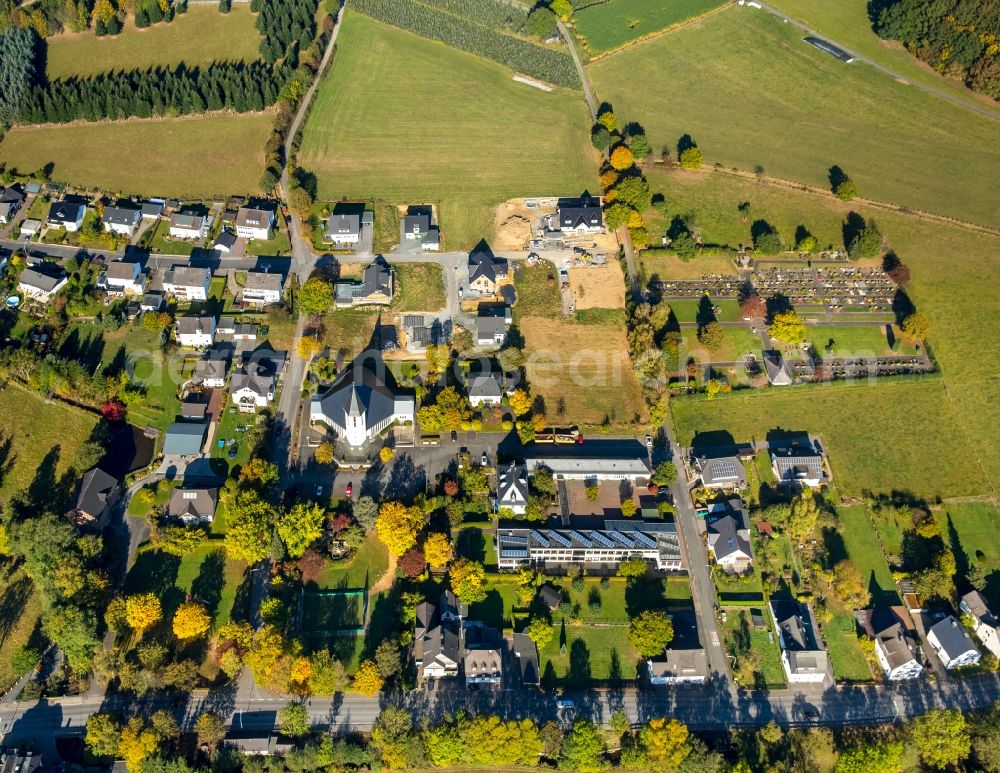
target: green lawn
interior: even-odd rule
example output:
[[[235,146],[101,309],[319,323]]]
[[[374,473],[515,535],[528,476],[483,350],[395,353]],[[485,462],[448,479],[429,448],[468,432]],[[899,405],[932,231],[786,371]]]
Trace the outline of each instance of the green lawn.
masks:
[[[723,327],[723,345],[716,351],[709,351],[698,341],[696,328],[686,327],[681,330],[685,355],[694,357],[701,362],[728,362],[741,361],[746,353],[752,353],[759,356],[763,346],[760,336],[752,333],[749,327]]]
[[[736,440],[764,439],[770,430],[805,431],[822,435],[839,488],[847,494],[859,495],[866,488],[874,491],[909,490],[917,494],[949,496],[982,492],[986,484],[975,462],[942,383],[939,379],[905,380],[883,379],[877,384],[835,382],[822,385],[759,390],[722,396],[710,401],[699,398],[671,399],[671,411],[681,445],[688,445],[697,433],[728,430]]]
[[[237,591],[243,579],[247,564],[227,557],[224,548],[218,539],[207,542],[182,558],[178,568],[175,584],[178,588],[202,601],[213,612],[215,628],[227,623],[232,615]]]
[[[33,171],[53,162],[52,180],[129,194],[206,198],[237,193],[258,193],[260,176],[264,161],[264,145],[272,130],[273,116],[269,113],[258,114],[200,116],[37,127],[18,127],[6,133],[0,147],[0,162],[23,171]]]
[[[181,484],[176,481],[169,481],[163,480],[155,487],[152,502],[147,504],[138,493],[129,500],[127,515],[135,517],[147,517],[152,514],[154,506],[164,507],[168,502],[173,490]],[[151,485],[147,484],[143,489],[149,489]]]
[[[824,625],[822,633],[827,646],[835,679],[853,682],[872,682],[872,675],[865,655],[858,641],[853,615],[848,612],[839,611],[835,613],[831,621]]]
[[[201,247],[203,243],[184,239],[178,239],[169,236],[169,222],[161,219],[156,225],[155,230],[144,235],[144,243],[151,252],[175,255],[189,256],[196,247]]]
[[[231,402],[227,401],[223,416],[217,427],[211,452],[213,458],[225,459],[230,468],[236,465],[242,465],[248,462],[256,434],[253,430],[256,426],[257,415],[233,411]],[[236,449],[236,455],[230,459],[229,452],[234,445]],[[218,444],[220,440],[225,441],[225,446],[220,448]],[[237,428],[245,428],[238,431]],[[236,442],[230,444],[231,440]]]
[[[351,359],[363,350],[370,341],[376,320],[376,314],[366,311],[345,309],[329,312],[323,316],[323,342],[331,351],[332,355],[343,354],[346,358]]]
[[[617,116],[644,124],[654,150],[667,146],[674,155],[679,137],[689,133],[705,154],[706,161],[751,170],[760,165],[767,174],[827,187],[829,169],[837,164],[856,180],[864,196],[994,225],[999,221],[992,194],[1000,163],[995,121],[896,82],[869,67],[847,65],[802,41],[802,32],[769,14],[734,6],[683,29],[631,47],[587,66],[599,98],[613,103]],[[744,127],[754,126],[754,141],[744,141]]]
[[[763,588],[759,573],[755,571],[748,577],[728,575],[721,571],[715,571],[712,576],[720,598],[720,603],[724,605],[727,601],[734,602],[740,600],[750,600],[763,602]]]
[[[700,311],[703,301],[699,299],[684,299],[682,300],[670,300],[666,301],[678,322],[699,322]],[[743,317],[739,302],[735,300],[725,299],[710,301],[715,322],[735,322],[742,321]]]
[[[395,311],[404,312],[414,311],[435,312],[446,306],[443,272],[440,264],[428,263],[415,263],[413,264],[399,264],[395,265],[396,290],[397,294],[393,301],[392,307]]]
[[[258,58],[260,37],[255,27],[256,15],[249,13],[249,6],[236,4],[228,14],[220,14],[216,5],[191,6],[187,12],[177,16],[172,23],[162,23],[143,29],[136,29],[130,17],[121,35],[97,37],[92,30],[49,37],[46,41],[46,74],[49,79],[89,76],[105,72],[175,66],[181,63],[191,66],[204,66],[216,61],[250,61]]]
[[[749,688],[756,686],[767,689],[778,689],[786,686],[786,680],[780,659],[780,651],[776,636],[769,639],[769,632],[774,636],[767,607],[761,607],[767,626],[764,630],[750,629],[750,649],[759,656],[759,663],[755,675],[753,684],[743,685]],[[730,634],[738,629],[744,615],[749,625],[750,611],[742,608],[727,608],[726,619],[721,627],[720,634],[724,642],[728,642]]]
[[[911,344],[902,338],[898,329],[894,329],[893,334],[898,342],[895,351],[890,347],[886,332],[887,324],[864,326],[843,326],[827,325],[807,326],[808,339],[820,356],[848,357],[855,356],[876,356],[892,354],[907,355],[915,354],[916,350]]]
[[[837,508],[837,527],[835,532],[843,544],[845,554],[858,568],[863,579],[872,594],[873,603],[877,606],[887,603],[892,604],[899,603],[898,593],[866,505],[841,506]],[[894,542],[891,546],[886,547],[893,552],[898,552],[898,544]]]
[[[946,504],[935,513],[943,528],[943,539],[955,554],[959,573],[963,573],[969,566],[980,565],[990,573],[986,593],[994,603],[1000,602],[1000,544],[997,539],[1000,529],[1000,512],[996,507],[986,503],[969,503]]]
[[[517,295],[517,301],[513,308],[515,315],[519,318],[531,316],[556,318],[562,316],[561,295],[558,284],[558,271],[552,263],[544,261],[534,266],[519,263],[515,272],[515,287]]]
[[[347,11],[338,41],[337,62],[321,84],[305,127],[298,159],[301,167],[317,175],[320,198],[379,199],[396,203],[437,202],[445,249],[467,249],[492,232],[492,208],[504,199],[526,195],[556,195],[596,188],[597,159],[587,136],[588,121],[581,94],[560,88],[548,93],[513,81],[507,68]]]
[[[42,638],[34,634],[42,610],[41,597],[34,585],[14,560],[6,559],[0,567],[0,691],[6,692],[21,674],[14,672],[11,665],[11,656],[20,648],[30,643],[40,650],[44,648],[44,642],[31,640]]]
[[[388,566],[388,554],[383,543],[373,536],[369,536],[359,550],[344,562],[330,561],[319,583],[320,588],[341,589],[363,589],[372,587],[386,571]]]
[[[71,471],[77,448],[88,440],[99,420],[99,416],[54,400],[48,404],[36,393],[10,382],[0,388],[0,471],[0,502],[6,503],[15,492],[26,491],[39,500],[50,503],[54,512],[63,512],[62,508],[74,493],[78,479]]]
[[[588,686],[594,682],[616,683],[625,680],[635,680],[639,675],[645,661],[628,641],[626,625],[599,627],[584,624],[562,626],[557,622],[556,635],[551,642],[539,652],[542,685]]]
[[[722,5],[727,0],[607,0],[606,2],[590,4],[575,13],[573,17],[574,27],[591,53],[598,54],[613,50],[629,42],[671,27]]]
[[[289,254],[291,247],[290,239],[284,219],[279,213],[278,220],[279,228],[270,240],[254,240],[246,242],[246,255],[251,256],[283,256]]]

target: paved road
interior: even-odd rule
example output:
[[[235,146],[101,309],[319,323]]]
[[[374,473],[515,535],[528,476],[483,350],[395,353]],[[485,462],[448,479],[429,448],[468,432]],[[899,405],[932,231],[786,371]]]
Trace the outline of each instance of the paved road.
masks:
[[[915,81],[886,66],[868,57],[858,53],[847,46],[810,27],[804,23],[793,18],[777,8],[761,3],[761,9],[766,11],[778,17],[809,35],[815,36],[828,41],[847,52],[857,60],[862,61],[888,76],[934,96],[944,99],[961,108],[995,119],[1000,119],[1000,112],[936,87]]]

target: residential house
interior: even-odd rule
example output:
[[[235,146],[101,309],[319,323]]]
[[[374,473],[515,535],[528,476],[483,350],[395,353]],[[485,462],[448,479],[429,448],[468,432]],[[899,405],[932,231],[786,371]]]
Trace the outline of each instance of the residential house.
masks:
[[[737,490],[746,487],[746,473],[742,462],[738,456],[721,456],[715,457],[696,452],[692,458],[692,466],[695,473],[699,478],[703,487],[710,490]]]
[[[310,421],[327,424],[350,446],[358,449],[394,423],[413,423],[415,416],[415,396],[398,391],[381,355],[380,325],[377,324],[372,340],[366,350],[344,370],[325,393],[314,395],[311,402]]]
[[[510,266],[505,258],[497,258],[487,249],[477,249],[470,253],[468,265],[470,290],[480,295],[495,295],[500,282],[507,279]]]
[[[203,402],[193,401],[190,398],[180,403],[180,418],[185,421],[191,421],[202,422],[206,420],[207,416],[207,404]]]
[[[217,334],[228,336],[232,336],[235,332],[236,328],[235,317],[230,315],[221,315],[218,321],[217,328]]]
[[[224,387],[229,362],[224,358],[211,356],[213,352],[207,352],[205,358],[196,363],[192,378],[192,383],[208,388],[220,388]]]
[[[751,566],[752,554],[749,531],[741,499],[731,499],[725,513],[710,518],[707,525],[707,539],[708,547],[716,564],[728,573],[743,573]]]
[[[336,282],[334,287],[335,303],[336,307],[344,307],[370,305],[388,305],[392,300],[394,289],[394,270],[382,256],[378,256],[364,269],[362,281],[346,280]]]
[[[526,567],[547,571],[583,564],[598,570],[612,570],[623,561],[634,558],[646,559],[658,571],[680,570],[682,563],[677,533],[674,523],[649,523],[637,520],[605,520],[603,529],[560,529],[498,528],[495,538],[499,569],[514,570]]]
[[[255,341],[257,338],[258,325],[251,323],[239,323],[234,326],[232,336],[234,341]]]
[[[417,208],[411,208],[408,214],[403,218],[403,229],[404,239],[411,241],[420,241],[422,250],[437,251],[440,246],[440,235],[438,227],[432,223],[430,214]]]
[[[165,292],[182,299],[186,299],[190,301],[207,300],[211,281],[211,271],[207,268],[188,266],[177,266],[167,271],[163,283],[163,288]]]
[[[981,658],[981,654],[974,644],[969,634],[959,620],[952,615],[948,615],[929,628],[926,635],[927,641],[944,666],[948,670],[978,664]]]
[[[356,247],[360,241],[361,225],[361,219],[359,214],[334,214],[329,217],[324,235],[324,242],[332,245],[337,248],[352,249]]]
[[[235,247],[239,237],[233,232],[227,229],[221,231],[213,245],[213,250],[223,254],[230,254]]]
[[[279,273],[256,272],[252,271],[247,273],[246,282],[241,294],[242,300],[248,303],[257,305],[276,304],[281,301],[283,286],[283,276]]]
[[[22,206],[26,198],[24,191],[18,186],[9,186],[0,193],[0,224],[6,224],[11,222],[16,214]]]
[[[405,333],[407,350],[415,353],[424,352],[429,345],[437,343],[446,337],[440,323],[433,319],[430,325],[423,315],[405,314],[401,318],[401,326]]]
[[[1000,658],[1000,624],[990,609],[983,594],[977,590],[973,590],[963,596],[960,601],[960,609],[970,618],[973,630],[977,637],[990,653],[996,657]]]
[[[497,494],[496,505],[498,509],[504,508],[508,509],[515,515],[524,515],[529,495],[527,472],[524,466],[512,462],[499,472],[497,484]]]
[[[245,369],[234,372],[231,378],[231,401],[242,412],[251,413],[270,404],[274,398],[275,382],[274,377],[259,370],[251,368],[249,372]]]
[[[169,234],[171,238],[191,240],[201,240],[206,236],[209,228],[208,218],[204,215],[192,213],[176,212],[171,217],[169,223]]]
[[[240,207],[235,222],[237,236],[252,240],[268,241],[271,237],[276,220],[275,210],[244,207]]]
[[[206,422],[188,422],[176,421],[168,427],[164,436],[163,453],[165,457],[191,457],[200,456],[208,426]]]
[[[420,677],[426,680],[458,676],[462,655],[461,630],[462,624],[460,619],[443,619],[438,606],[430,602],[423,602],[416,607],[413,647],[414,660]]]
[[[111,512],[120,499],[121,492],[118,479],[98,467],[94,467],[86,472],[81,479],[74,506],[65,516],[79,529],[99,531],[106,526]]]
[[[43,261],[22,270],[18,280],[18,291],[31,298],[45,303],[67,285],[69,275],[57,264],[51,262]]]
[[[210,315],[203,316],[181,316],[176,321],[176,336],[178,344],[182,346],[198,348],[205,348],[210,346],[214,343],[216,331],[216,319]]]
[[[20,236],[29,239],[35,237],[40,232],[42,225],[41,221],[36,219],[24,219],[19,226],[19,232]]]
[[[522,685],[529,686],[538,686],[540,682],[539,660],[536,646],[529,636],[523,633],[512,633],[511,638],[511,648],[516,659],[518,666]]]
[[[505,341],[512,319],[510,308],[501,304],[481,304],[479,308],[476,323],[476,337],[477,345],[482,347],[499,346]]]
[[[186,524],[209,523],[213,522],[218,500],[218,489],[186,488],[176,488],[171,493],[165,513],[168,518],[179,520]]]
[[[536,594],[536,599],[550,611],[555,611],[563,603],[563,596],[558,590],[549,584],[545,584],[539,588]]]
[[[771,448],[770,452],[773,471],[779,484],[816,488],[828,483],[830,479],[825,473],[822,455],[810,447]]]
[[[164,208],[164,201],[161,199],[150,199],[141,205],[140,209],[141,217],[145,219],[157,220],[162,216]]]
[[[127,237],[132,236],[141,219],[141,210],[133,207],[112,206],[105,208],[101,221],[106,230]]]
[[[776,599],[772,598],[769,607],[778,634],[782,665],[789,683],[820,683],[825,681],[829,673],[829,664],[828,653],[822,648],[809,605],[790,599]]]
[[[783,355],[779,351],[770,350],[763,352],[762,356],[766,374],[770,384],[774,386],[779,386],[792,385],[794,378]]]
[[[469,380],[467,390],[469,399],[472,406],[493,405],[499,405],[502,399],[501,374],[492,372],[473,375]]]
[[[707,681],[709,671],[707,654],[703,648],[689,649],[680,649],[666,648],[663,657],[647,660],[647,669],[649,680],[652,685],[660,685],[703,684]]]
[[[46,225],[55,228],[62,228],[69,232],[77,232],[82,225],[86,214],[86,206],[81,203],[74,203],[63,201],[51,203],[46,220]]]
[[[857,611],[855,616],[860,628],[874,643],[876,658],[887,681],[899,681],[913,679],[919,677],[924,667],[917,657],[914,642],[906,624],[908,617],[905,608],[896,606]]]
[[[162,308],[164,300],[164,294],[160,291],[149,291],[144,294],[140,304],[140,310],[144,312],[152,311],[157,313]]]
[[[143,294],[146,278],[139,263],[135,263],[120,261],[113,261],[107,264],[104,280],[105,287],[112,292],[130,294]]]
[[[477,621],[469,621],[462,626],[463,647],[462,669],[466,684],[497,686],[501,685],[503,672],[503,639],[498,631]]]
[[[600,200],[586,194],[578,199],[570,199],[560,200],[557,213],[557,230],[566,233],[599,233],[604,231],[603,213]]]

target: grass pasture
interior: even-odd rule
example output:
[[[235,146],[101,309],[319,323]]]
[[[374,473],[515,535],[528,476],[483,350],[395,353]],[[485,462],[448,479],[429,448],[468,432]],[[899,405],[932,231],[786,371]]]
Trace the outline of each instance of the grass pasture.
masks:
[[[988,579],[986,593],[994,604],[1000,602],[1000,548],[996,536],[1000,531],[1000,511],[995,505],[984,502],[965,502],[961,503],[947,503],[935,514],[943,529],[942,534],[945,543],[955,553],[958,573],[962,574],[971,566],[978,565],[986,570]]]
[[[0,162],[20,170],[33,171],[53,162],[52,179],[81,186],[142,195],[176,196],[187,199],[209,197],[226,193],[257,193],[264,160],[263,146],[272,129],[273,117],[268,113],[257,114],[200,116],[34,127],[17,127],[8,132],[0,145]]]
[[[533,393],[544,397],[547,413],[567,422],[587,425],[616,424],[632,424],[645,420],[646,408],[630,359],[623,325],[581,324],[562,320],[539,317],[524,317],[519,320],[520,330],[526,342],[528,380]]]
[[[221,14],[215,5],[193,5],[171,23],[162,23],[143,29],[136,28],[130,16],[122,33],[116,36],[97,37],[91,29],[80,33],[67,33],[48,38],[46,42],[46,73],[49,79],[89,76],[105,72],[175,66],[182,63],[190,67],[205,66],[217,61],[250,61],[258,59],[260,36],[255,27],[256,16],[249,11],[249,6],[236,4],[228,14]]]
[[[995,121],[896,82],[871,68],[846,64],[804,43],[801,32],[772,15],[734,6],[679,30],[641,43],[587,66],[599,98],[612,102],[618,115],[643,123],[655,151],[666,146],[674,155],[679,137],[689,133],[709,161],[751,170],[760,165],[767,174],[826,187],[830,166],[839,165],[856,180],[864,196],[996,226],[998,219],[992,192],[1000,164]],[[753,141],[747,141],[743,130],[753,125]],[[726,118],[735,114],[742,116],[736,123]]]
[[[446,306],[444,283],[441,266],[434,263],[402,263],[395,266],[397,289],[397,295],[393,301],[392,307],[394,311],[405,312],[415,311],[436,312]]]
[[[877,537],[867,506],[862,504],[837,508],[838,521],[834,539],[841,541],[843,546],[843,552],[858,568],[862,578],[872,595],[873,603],[877,606],[899,603],[898,593],[888,564]],[[837,560],[843,557],[831,550]]]
[[[298,164],[316,175],[321,199],[378,199],[400,203],[433,201],[437,204],[445,249],[467,249],[492,232],[493,206],[514,196],[555,194],[596,188],[597,158],[588,141],[586,110],[580,94],[561,88],[549,93],[512,81],[510,70],[493,63],[349,12],[341,28],[335,65],[321,84],[304,130]]]
[[[764,439],[770,430],[806,431],[823,436],[838,487],[847,494],[860,495],[865,488],[873,491],[908,490],[922,496],[953,496],[981,492],[987,486],[960,426],[953,406],[940,379],[931,378],[918,380],[883,380],[877,384],[835,382],[823,385],[739,392],[713,399],[685,398],[672,400],[670,405],[680,444],[689,446],[696,433],[728,430],[736,440]]]
[[[574,27],[588,51],[594,56],[612,51],[630,42],[669,28],[705,13],[724,4],[727,0],[607,0],[581,9],[574,14]]]

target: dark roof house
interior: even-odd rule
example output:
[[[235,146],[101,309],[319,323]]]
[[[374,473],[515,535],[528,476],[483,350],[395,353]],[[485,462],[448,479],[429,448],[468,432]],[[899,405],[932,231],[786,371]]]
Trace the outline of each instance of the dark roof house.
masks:
[[[77,528],[100,530],[105,526],[111,509],[117,502],[120,496],[119,481],[100,468],[94,467],[85,473],[81,480],[74,508],[67,513],[68,518]]]

